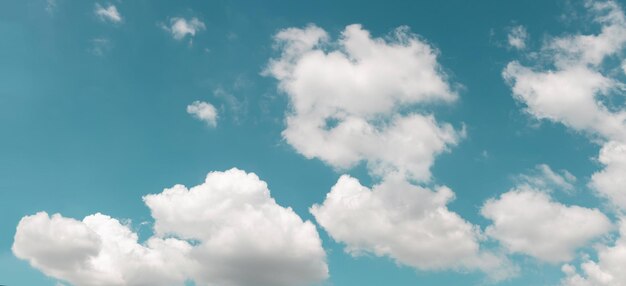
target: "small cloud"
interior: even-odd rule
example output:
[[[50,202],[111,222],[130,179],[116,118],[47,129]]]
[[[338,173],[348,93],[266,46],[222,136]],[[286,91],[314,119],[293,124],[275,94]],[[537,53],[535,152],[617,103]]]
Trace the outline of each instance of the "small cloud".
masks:
[[[566,192],[570,192],[574,191],[577,178],[566,170],[555,171],[545,164],[540,164],[527,174],[519,175],[517,179],[521,185],[529,186],[538,189],[546,191],[551,191],[555,189],[562,190]]]
[[[246,114],[248,109],[248,103],[246,99],[240,99],[230,92],[221,87],[217,87],[219,88],[214,89],[213,93],[215,97],[221,99],[225,104],[232,116],[233,120],[237,123],[239,123],[241,118],[239,117]],[[237,80],[234,85],[234,89],[241,89],[240,82]]]
[[[91,47],[89,50],[91,53],[97,56],[102,56],[112,48],[112,44],[110,40],[106,38],[95,38],[91,40]]]
[[[207,29],[204,23],[198,19],[194,17],[189,20],[182,18],[175,17],[170,20],[170,25],[169,27],[164,24],[161,24],[161,27],[172,35],[175,40],[181,40],[187,36],[194,37],[197,32]]]
[[[528,34],[525,27],[520,25],[514,27],[510,29],[508,36],[508,44],[512,47],[519,50],[525,49],[528,36]]]
[[[216,127],[217,123],[218,114],[216,108],[211,104],[206,102],[198,101],[194,101],[193,103],[187,106],[187,113],[191,114],[196,118],[206,123],[212,127]]]
[[[55,0],[46,0],[46,6],[45,10],[50,14],[53,14],[56,9],[57,5],[57,1]]]
[[[94,13],[103,21],[109,21],[113,23],[120,23],[122,20],[122,18],[116,7],[114,5],[110,5],[106,8],[97,3],[96,2]]]

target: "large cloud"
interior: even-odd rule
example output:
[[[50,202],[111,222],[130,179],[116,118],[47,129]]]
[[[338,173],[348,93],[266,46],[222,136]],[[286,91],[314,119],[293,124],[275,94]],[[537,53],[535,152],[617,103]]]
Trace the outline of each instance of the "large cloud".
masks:
[[[309,221],[305,222],[289,208],[280,207],[271,197],[267,185],[254,174],[235,169],[224,172],[213,172],[208,174],[205,183],[190,189],[177,185],[158,194],[143,197],[155,220],[155,235],[143,243],[138,243],[138,236],[129,227],[110,217],[99,214],[91,215],[80,221],[56,214],[51,216],[43,212],[23,218],[18,225],[13,248],[15,255],[29,261],[31,265],[48,275],[78,285],[182,285],[187,278],[193,280],[199,285],[305,285],[325,279],[328,275],[325,254],[315,227]]]
[[[481,209],[482,215],[493,221],[493,224],[487,227],[486,234],[501,242],[510,252],[526,254],[545,261],[554,263],[568,261],[574,258],[575,250],[587,244],[590,240],[607,232],[611,229],[611,224],[608,218],[597,209],[590,209],[578,206],[567,206],[554,201],[544,192],[528,186],[523,186],[502,194],[499,198],[488,200]]]
[[[279,89],[288,95],[292,107],[286,118],[287,127],[282,134],[286,141],[307,158],[317,158],[339,169],[347,169],[362,161],[366,161],[371,172],[376,175],[384,175],[391,172],[400,172],[414,179],[427,180],[430,176],[429,170],[435,155],[447,150],[448,146],[456,144],[464,133],[456,130],[449,124],[438,123],[432,114],[412,112],[417,107],[438,102],[449,103],[456,99],[457,95],[450,86],[437,61],[436,51],[428,44],[411,33],[404,27],[396,29],[387,39],[374,38],[359,25],[351,25],[346,27],[337,41],[331,41],[325,31],[315,26],[309,26],[303,29],[291,28],[283,30],[274,37],[281,52],[281,56],[270,61],[265,73],[279,80]]]
[[[322,204],[312,206],[311,211],[320,225],[336,240],[346,245],[346,251],[353,255],[372,253],[378,256],[389,256],[399,263],[423,270],[455,269],[460,270],[484,270],[496,280],[511,276],[515,270],[507,261],[495,255],[481,250],[479,244],[481,238],[480,229],[461,218],[458,214],[450,211],[446,206],[455,196],[448,187],[438,187],[435,191],[409,184],[399,176],[387,176],[383,182],[370,189],[361,185],[357,179],[344,175],[337,182]]]

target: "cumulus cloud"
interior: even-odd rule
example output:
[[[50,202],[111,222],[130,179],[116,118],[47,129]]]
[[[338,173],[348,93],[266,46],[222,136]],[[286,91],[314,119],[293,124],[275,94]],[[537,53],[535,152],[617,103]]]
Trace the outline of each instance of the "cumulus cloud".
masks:
[[[454,198],[454,194],[448,187],[438,187],[432,190],[413,185],[399,176],[387,176],[384,181],[370,189],[361,185],[358,180],[344,174],[332,188],[321,205],[315,205],[310,209],[317,221],[330,235],[334,240],[344,243],[348,253],[356,256],[365,253],[372,253],[378,256],[389,256],[399,263],[423,270],[439,270],[446,269],[486,271],[493,279],[498,280],[512,276],[516,270],[507,260],[497,255],[481,250],[479,244],[481,237],[480,229],[463,219],[457,214],[449,210],[446,205]]]
[[[122,22],[122,18],[116,7],[113,5],[109,5],[106,8],[101,5],[97,3],[95,5],[94,13],[103,21],[109,21],[113,23],[118,23]]]
[[[512,47],[519,50],[525,49],[528,36],[528,34],[525,27],[520,25],[512,28],[510,30],[507,36],[508,44]]]
[[[198,119],[205,122],[209,126],[213,127],[217,126],[217,122],[218,116],[217,109],[211,104],[206,102],[198,101],[194,101],[193,103],[187,106],[186,111],[193,116]]]
[[[206,28],[205,24],[201,21],[198,18],[194,17],[188,20],[184,18],[175,17],[170,20],[170,26],[163,25],[162,28],[171,33],[172,37],[177,40],[181,40],[187,36],[194,37],[197,32],[207,29]]]
[[[81,221],[63,217],[58,214],[50,216],[43,212],[22,218],[17,228],[13,249],[16,256],[29,261],[31,265],[48,275],[76,285],[183,285],[186,280],[192,280],[199,285],[305,285],[321,281],[329,275],[320,239],[313,224],[303,220],[290,209],[278,205],[271,196],[266,184],[254,174],[235,169],[222,172],[210,172],[203,184],[188,189],[179,184],[158,194],[143,197],[155,220],[154,235],[143,243],[138,243],[138,236],[129,227],[106,215],[98,214],[88,216]]]
[[[18,225],[12,252],[18,257],[29,261],[32,266],[40,270],[46,275],[61,279],[78,286],[89,285],[179,285],[184,278],[182,271],[188,266],[184,257],[193,247],[187,242],[172,238],[166,239],[153,237],[144,244],[139,244],[137,235],[117,220],[99,213],[85,217],[82,221],[63,217],[58,214],[50,216],[44,212],[24,217]]]
[[[534,117],[559,122],[573,129],[591,135],[603,146],[598,159],[606,168],[593,175],[591,185],[600,196],[608,198],[609,202],[626,211],[626,184],[622,178],[626,154],[623,150],[626,139],[626,107],[622,101],[610,99],[622,93],[626,85],[617,78],[612,77],[614,69],[620,70],[620,66],[612,67],[610,57],[618,57],[618,65],[622,63],[623,51],[626,46],[626,18],[620,6],[612,1],[588,1],[586,5],[594,19],[595,23],[601,26],[600,32],[596,34],[575,34],[548,39],[541,51],[545,58],[539,61],[535,67],[527,67],[516,61],[509,63],[503,72],[503,76],[511,85],[515,98],[527,106],[526,111]]]
[[[624,271],[624,265],[626,265],[626,221],[622,218],[620,230],[620,238],[611,246],[600,246],[598,250],[598,262],[589,260],[581,264],[582,275],[578,271],[574,266],[567,264],[562,267],[563,272],[566,274],[566,278],[561,283],[566,286],[617,286],[626,285],[626,271]]]
[[[611,228],[611,224],[608,218],[597,209],[590,209],[578,206],[569,206],[553,201],[546,192],[524,185],[503,194],[498,198],[488,200],[481,209],[481,214],[494,222],[486,230],[487,235],[498,240],[509,252],[525,254],[547,262],[555,263],[568,261],[573,259],[576,249],[586,245],[590,240],[608,232]]]
[[[311,25],[305,28],[291,28],[280,31],[274,38],[281,56],[270,61],[264,73],[277,79],[279,89],[288,96],[291,108],[286,117],[286,128],[282,134],[285,140],[306,158],[317,158],[338,169],[345,170],[365,160],[372,174],[382,176],[392,172],[398,172],[417,180],[428,180],[431,176],[429,170],[436,155],[447,150],[464,136],[463,130],[457,130],[448,123],[438,123],[432,113],[414,111],[429,104],[454,102],[457,96],[437,61],[437,52],[427,43],[404,27],[399,28],[386,38],[374,38],[359,25],[346,26],[338,40],[332,41],[325,31],[318,27]]]

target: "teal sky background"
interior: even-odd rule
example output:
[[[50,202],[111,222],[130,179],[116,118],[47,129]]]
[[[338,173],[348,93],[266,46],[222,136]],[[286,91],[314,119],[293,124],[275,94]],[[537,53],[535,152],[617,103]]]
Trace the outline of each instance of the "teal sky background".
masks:
[[[260,75],[268,60],[277,54],[272,48],[272,36],[281,29],[314,23],[335,37],[347,24],[360,23],[375,36],[383,36],[403,24],[435,46],[440,52],[439,61],[454,82],[462,84],[458,103],[437,107],[438,120],[466,126],[468,136],[449,152],[438,156],[432,169],[435,183],[447,185],[457,194],[449,208],[471,222],[485,227],[488,223],[478,212],[484,201],[514,187],[513,177],[545,162],[556,170],[566,169],[579,178],[576,195],[553,194],[561,202],[596,208],[600,203],[585,186],[589,176],[601,166],[591,158],[597,155],[598,146],[562,125],[536,121],[523,113],[500,74],[506,64],[520,55],[505,44],[508,28],[522,23],[530,32],[530,47],[539,47],[543,37],[587,28],[574,16],[583,11],[580,3],[563,1],[340,1],[125,1],[113,2],[125,20],[120,24],[103,23],[93,13],[94,4],[104,2],[59,0],[50,12],[45,1],[0,1],[0,285],[55,285],[55,279],[48,278],[11,254],[11,246],[19,218],[42,210],[78,219],[98,211],[119,219],[130,219],[143,239],[151,235],[149,210],[140,198],[180,183],[189,186],[201,183],[208,172],[236,167],[254,173],[267,183],[278,204],[292,207],[302,218],[315,221],[307,208],[321,202],[342,173],[316,159],[307,160],[281,139],[288,98],[277,91],[275,79]],[[396,265],[391,259],[368,256],[352,258],[319,227],[331,272],[327,285],[478,285],[485,279],[481,273],[423,272]],[[522,267],[522,275],[499,285],[554,285],[561,279],[560,265],[546,264],[525,256],[512,256]],[[207,29],[196,34],[191,45],[188,40],[176,41],[158,25],[174,17],[196,17],[205,23]],[[212,128],[186,114],[185,107],[196,99],[213,103],[221,111],[217,127]],[[372,181],[364,166],[347,171],[368,186]],[[105,38],[110,42],[95,53],[94,39]]]

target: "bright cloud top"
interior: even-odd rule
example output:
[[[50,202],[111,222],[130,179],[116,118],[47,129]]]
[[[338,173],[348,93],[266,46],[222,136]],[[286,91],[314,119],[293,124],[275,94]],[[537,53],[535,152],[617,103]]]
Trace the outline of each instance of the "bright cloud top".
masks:
[[[116,219],[100,214],[91,215],[79,221],[56,214],[51,216],[43,212],[24,217],[18,225],[13,248],[15,256],[29,261],[31,265],[48,275],[78,285],[183,285],[188,278],[201,285],[305,285],[323,280],[329,275],[320,239],[314,225],[302,219],[290,209],[279,206],[270,195],[267,185],[254,174],[235,169],[226,171],[209,173],[204,183],[190,189],[177,185],[158,194],[145,196],[144,200],[155,220],[155,234],[144,243],[139,243],[137,234]]]
[[[347,26],[337,41],[331,41],[326,32],[320,28],[311,25],[303,29],[291,28],[280,31],[275,37],[276,44],[281,53],[280,57],[270,61],[264,73],[275,77],[279,82],[279,89],[288,95],[292,107],[286,118],[287,127],[282,134],[286,141],[307,158],[317,158],[336,168],[347,169],[365,160],[371,172],[380,176],[393,172],[398,172],[417,180],[428,180],[435,155],[456,144],[463,135],[463,131],[455,130],[449,123],[439,124],[432,114],[414,112],[411,108],[439,102],[451,103],[458,97],[448,83],[446,75],[438,64],[436,51],[428,44],[409,32],[407,27],[397,28],[387,40],[373,37],[359,25]]]
[[[211,104],[206,102],[198,101],[194,101],[192,104],[188,105],[186,109],[187,113],[191,114],[196,118],[204,122],[208,125],[212,127],[217,126],[218,113],[216,108]]]
[[[118,23],[122,22],[122,18],[115,5],[110,5],[106,8],[97,3],[96,2],[94,13],[103,21],[109,21],[113,23]]]
[[[623,100],[613,100],[623,92],[625,84],[618,79],[622,74],[623,52],[626,47],[626,18],[621,7],[615,1],[587,1],[586,5],[596,25],[600,25],[600,31],[595,34],[572,34],[548,39],[541,50],[541,58],[529,57],[536,61],[532,67],[527,67],[516,61],[509,63],[503,72],[503,76],[511,85],[515,99],[527,105],[526,111],[534,117],[561,123],[573,130],[583,132],[593,137],[595,142],[602,144],[598,160],[605,167],[593,175],[589,186],[613,205],[618,215],[622,216],[626,210],[626,180],[623,176],[626,172],[626,107]],[[617,269],[622,269],[625,257],[623,247],[624,233],[622,225],[621,235],[614,247],[600,246],[598,262],[588,261],[581,266],[585,275],[578,275],[575,266],[567,265],[562,268],[568,276],[564,283],[568,285],[623,285],[625,281]],[[590,226],[592,217],[599,218],[599,214],[593,215],[588,211],[585,225]],[[565,210],[559,207],[561,213]],[[571,227],[577,229],[580,225]]]
[[[197,32],[207,29],[206,28],[205,24],[201,21],[198,18],[194,17],[188,20],[184,18],[175,17],[170,20],[170,26],[162,26],[166,31],[170,32],[173,38],[177,40],[181,40],[187,36],[194,37]]]
[[[454,197],[454,193],[447,187],[438,187],[435,191],[410,184],[397,176],[389,176],[381,183],[370,189],[361,185],[357,179],[344,175],[337,182],[321,205],[315,205],[310,209],[317,221],[335,240],[346,244],[346,251],[353,255],[372,253],[378,256],[389,256],[401,264],[424,270],[441,270],[445,269],[466,270],[483,270],[495,280],[507,278],[514,274],[516,270],[505,259],[481,250],[479,244],[481,237],[480,229],[466,221],[457,214],[449,210],[446,206]]]

